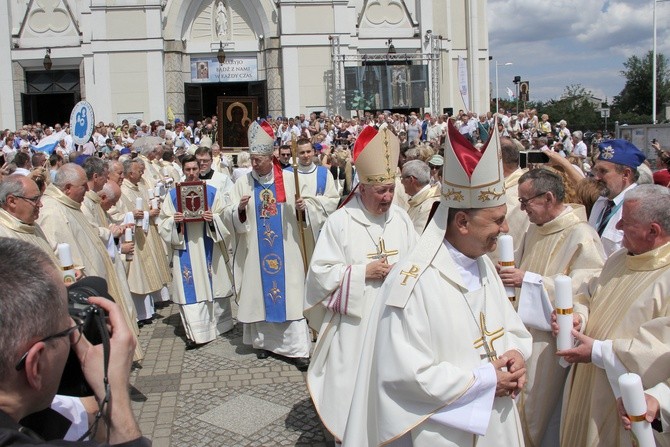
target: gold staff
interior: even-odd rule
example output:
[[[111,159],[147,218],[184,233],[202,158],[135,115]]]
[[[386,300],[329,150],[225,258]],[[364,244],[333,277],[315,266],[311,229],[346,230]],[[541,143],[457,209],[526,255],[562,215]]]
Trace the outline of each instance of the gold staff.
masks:
[[[300,249],[305,273],[307,273],[308,267],[305,238],[304,229],[304,211],[297,210],[297,218],[300,237]],[[297,153],[297,143],[296,136],[292,134],[292,142],[291,146],[292,156],[292,164],[294,176],[295,188],[296,193],[295,196],[296,201],[301,198],[300,192]]]

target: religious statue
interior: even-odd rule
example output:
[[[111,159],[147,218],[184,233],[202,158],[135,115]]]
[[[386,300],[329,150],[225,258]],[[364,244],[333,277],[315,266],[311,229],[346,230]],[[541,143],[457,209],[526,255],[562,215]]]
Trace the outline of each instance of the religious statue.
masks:
[[[216,18],[215,17],[216,23],[216,33],[219,38],[223,38],[227,35],[227,30],[228,20],[225,6],[223,1],[219,1],[217,5]]]

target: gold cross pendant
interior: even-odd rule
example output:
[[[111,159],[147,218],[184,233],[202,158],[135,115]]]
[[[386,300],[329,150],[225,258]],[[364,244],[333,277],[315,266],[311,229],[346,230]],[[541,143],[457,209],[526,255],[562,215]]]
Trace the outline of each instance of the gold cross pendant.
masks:
[[[480,356],[483,358],[488,357],[491,362],[498,359],[497,354],[492,343],[496,340],[500,338],[504,335],[504,328],[500,328],[489,333],[486,328],[485,316],[483,312],[480,312],[480,331],[482,336],[473,343],[474,347],[477,348],[483,347],[486,353],[486,354]],[[487,341],[487,336],[492,338]]]
[[[386,250],[384,239],[380,237],[379,244],[377,247],[377,252],[369,254],[367,256],[368,259],[379,259],[390,256],[398,254],[398,250]]]

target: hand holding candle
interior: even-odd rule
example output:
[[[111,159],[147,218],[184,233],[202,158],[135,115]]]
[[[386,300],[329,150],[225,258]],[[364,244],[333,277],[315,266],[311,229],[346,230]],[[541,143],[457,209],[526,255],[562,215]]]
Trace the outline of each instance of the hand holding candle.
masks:
[[[498,245],[501,270],[515,267],[514,260],[513,238],[511,235],[503,234],[498,237]],[[506,286],[505,288],[507,296],[511,301],[514,301],[516,294],[515,288]]]
[[[555,291],[555,302],[557,321],[559,328],[557,339],[557,350],[564,350],[572,348],[574,344],[572,333],[573,325],[573,305],[572,282],[570,277],[563,275],[559,275],[554,279]]]
[[[58,256],[61,263],[61,267],[63,274],[63,280],[65,284],[71,284],[75,282],[75,272],[72,258],[70,245],[66,243],[58,243],[57,248]]]
[[[618,380],[624,407],[632,425],[631,429],[633,436],[637,442],[637,445],[641,447],[655,447],[655,442],[654,437],[650,423],[646,420],[647,406],[640,377],[636,374],[632,373],[628,373],[620,376]]]
[[[132,242],[133,240],[133,233],[131,228],[127,228],[125,229],[124,238],[124,242]],[[132,261],[133,257],[133,253],[128,253],[124,256],[126,257],[126,261]]]

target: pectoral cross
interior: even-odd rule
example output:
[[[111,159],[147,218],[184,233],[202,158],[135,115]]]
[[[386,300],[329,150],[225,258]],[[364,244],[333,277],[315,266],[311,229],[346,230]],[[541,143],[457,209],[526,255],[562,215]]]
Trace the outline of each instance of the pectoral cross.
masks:
[[[474,347],[477,348],[483,347],[486,353],[480,356],[483,358],[488,357],[491,362],[497,359],[497,354],[493,346],[493,342],[504,335],[504,328],[500,328],[497,330],[489,332],[486,328],[485,316],[483,312],[480,312],[480,331],[482,336],[473,343]],[[487,341],[487,336],[492,338]]]
[[[375,253],[371,253],[367,255],[367,259],[379,259],[390,256],[398,254],[398,250],[386,250],[385,245],[383,238],[379,238],[379,243],[376,247],[377,251]]]

